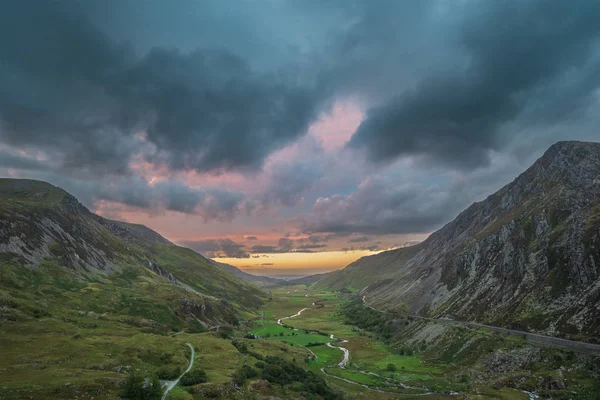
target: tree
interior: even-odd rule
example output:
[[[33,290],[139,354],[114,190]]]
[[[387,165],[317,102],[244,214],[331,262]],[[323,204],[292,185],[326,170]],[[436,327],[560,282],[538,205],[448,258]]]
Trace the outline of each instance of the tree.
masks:
[[[205,370],[200,369],[194,369],[186,374],[181,378],[180,382],[182,386],[189,386],[197,384],[206,382],[207,378]]]
[[[133,400],[160,400],[162,393],[162,389],[158,377],[155,376],[151,381],[146,384],[144,378],[133,373],[127,378],[121,394],[122,398]]]
[[[181,373],[181,370],[179,366],[173,366],[165,365],[157,370],[156,375],[159,379],[168,380],[173,380],[177,378]]]
[[[144,391],[144,379],[140,376],[139,376],[134,373],[131,373],[125,382],[124,388],[121,393],[122,398],[139,400],[143,399]]]
[[[158,377],[154,376],[152,380],[150,385],[146,389],[146,396],[145,398],[149,400],[160,400],[162,396],[162,389]]]

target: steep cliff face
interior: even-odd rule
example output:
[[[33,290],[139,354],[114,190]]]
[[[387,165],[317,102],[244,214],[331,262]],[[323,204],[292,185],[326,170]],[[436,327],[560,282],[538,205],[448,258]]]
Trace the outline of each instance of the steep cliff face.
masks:
[[[496,325],[589,339],[600,336],[600,143],[561,142],[554,145],[531,167],[512,182],[485,200],[472,205],[451,222],[420,244],[414,257],[385,265],[386,277],[373,279],[362,292],[370,302],[383,308],[403,301],[415,312],[432,316],[478,321]],[[401,249],[370,257],[373,261],[388,259],[407,250]]]

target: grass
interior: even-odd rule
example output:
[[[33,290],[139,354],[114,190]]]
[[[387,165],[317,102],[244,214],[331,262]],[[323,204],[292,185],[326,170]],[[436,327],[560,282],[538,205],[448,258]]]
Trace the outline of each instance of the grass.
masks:
[[[323,345],[319,346],[314,346],[309,349],[318,357],[316,359],[309,361],[307,365],[310,369],[314,371],[327,366],[334,365],[340,362],[343,358],[343,353],[339,350]]]
[[[350,361],[347,368],[343,369],[335,366],[343,358],[343,353],[339,350],[322,345],[308,348],[318,357],[307,363],[307,367],[317,373],[324,367],[332,374],[360,384],[375,386],[395,387],[390,381],[358,371],[363,371],[375,373],[417,386],[422,386],[426,383],[437,383],[441,380],[448,384],[443,373],[443,364],[425,362],[418,355],[404,356],[392,353],[383,343],[373,339],[371,334],[344,324],[344,317],[335,311],[342,298],[338,294],[326,291],[295,291],[292,287],[272,290],[273,298],[265,307],[265,325],[256,327],[251,333],[264,337],[270,335],[264,342],[285,341],[298,346],[322,337],[321,342],[331,341],[327,336],[303,333],[304,331],[297,331],[298,336],[291,336],[291,330],[273,323],[279,318],[294,314],[301,308],[310,308],[297,317],[285,320],[285,324],[300,329],[307,329],[335,335],[335,337],[349,340],[342,345],[350,350]],[[386,371],[387,364],[395,364],[397,371],[392,373]],[[329,383],[334,383],[335,379],[328,378]],[[314,306],[315,301],[323,307]],[[279,336],[283,332],[283,337]]]
[[[293,331],[288,328],[275,324],[269,324],[251,331],[252,334],[260,336],[268,340],[282,341],[296,345],[305,346],[312,343],[325,343],[330,341],[329,337],[313,333],[305,333],[305,331]]]
[[[369,386],[387,386],[389,385],[387,381],[377,377],[350,370],[337,367],[332,368],[327,368],[326,371],[332,375],[338,376],[361,384],[365,384]]]
[[[0,285],[0,329],[0,368],[3,378],[0,387],[0,398],[30,398],[43,399],[66,398],[116,398],[121,384],[132,370],[148,378],[164,365],[179,366],[183,371],[188,365],[185,343],[190,343],[198,349],[196,364],[207,372],[209,382],[222,383],[231,381],[229,375],[243,363],[244,358],[230,342],[212,333],[181,334],[169,337],[175,331],[186,330],[200,332],[204,329],[196,320],[181,312],[180,299],[187,299],[190,303],[203,304],[207,300],[192,292],[183,291],[145,269],[132,267],[124,268],[114,274],[79,277],[51,262],[44,262],[35,270],[13,265],[6,261],[1,264]],[[220,311],[218,304],[212,311],[218,316]]]
[[[179,386],[175,386],[169,393],[168,398],[169,399],[192,400],[193,400],[194,397],[183,388]]]
[[[424,363],[420,356],[417,355],[409,356],[394,354],[390,354],[383,359],[374,363],[377,370],[382,371],[386,371],[388,364],[393,364],[396,368],[397,371],[412,371],[423,372],[429,375],[433,374],[442,374],[442,370],[439,366],[428,363]]]

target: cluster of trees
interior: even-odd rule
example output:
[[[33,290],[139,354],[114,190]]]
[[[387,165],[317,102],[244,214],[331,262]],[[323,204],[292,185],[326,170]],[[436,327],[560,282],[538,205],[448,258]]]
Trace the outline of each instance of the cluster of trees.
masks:
[[[273,384],[286,385],[294,385],[298,387],[304,397],[308,399],[313,399],[318,396],[325,400],[339,400],[343,399],[343,395],[329,387],[323,377],[280,358],[271,356],[266,356],[264,360],[256,363],[254,368],[248,365],[245,365],[238,369],[234,375],[235,382],[241,385],[248,379],[259,377]]]
[[[162,390],[159,379],[170,380],[175,379],[180,375],[180,371],[179,367],[172,368],[163,366],[151,380],[146,379],[134,373],[129,375],[120,394],[121,398],[133,400],[159,400],[162,395]],[[191,386],[199,383],[203,383],[207,381],[207,376],[205,371],[201,369],[194,369],[183,376],[180,381],[181,386]]]
[[[167,365],[157,369],[159,370],[155,373],[159,379],[166,380],[173,380],[177,378],[177,377],[181,375],[181,368],[178,366],[171,366]]]
[[[194,369],[187,373],[181,378],[180,383],[183,386],[189,386],[198,384],[203,383],[207,381],[207,376],[205,371],[201,369]]]
[[[388,315],[364,306],[361,301],[352,301],[344,304],[341,308],[341,312],[345,318],[345,323],[351,325],[355,325],[362,329],[370,331],[380,336],[385,340],[390,340],[394,333],[394,326]]]
[[[126,381],[121,394],[122,398],[134,400],[159,400],[162,395],[162,389],[158,377],[155,376],[152,380],[148,382],[142,377],[135,374],[131,374]]]

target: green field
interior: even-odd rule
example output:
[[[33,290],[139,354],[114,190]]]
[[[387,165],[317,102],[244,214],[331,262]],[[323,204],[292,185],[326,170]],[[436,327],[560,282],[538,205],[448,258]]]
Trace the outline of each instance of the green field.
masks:
[[[307,333],[301,330],[295,331],[276,324],[269,324],[262,327],[260,327],[251,331],[251,333],[265,339],[270,340],[283,341],[295,345],[306,346],[310,344],[330,342],[330,339],[326,336],[314,333]]]

